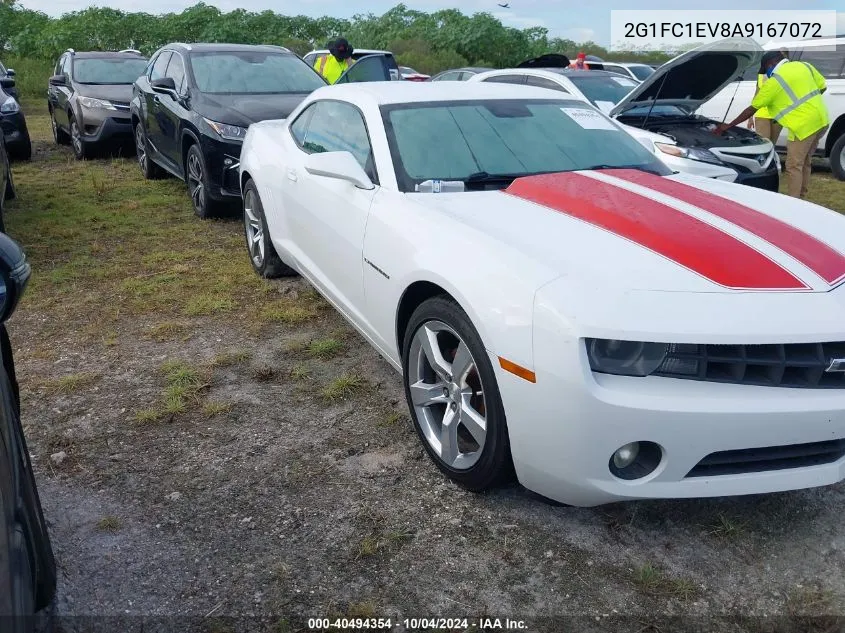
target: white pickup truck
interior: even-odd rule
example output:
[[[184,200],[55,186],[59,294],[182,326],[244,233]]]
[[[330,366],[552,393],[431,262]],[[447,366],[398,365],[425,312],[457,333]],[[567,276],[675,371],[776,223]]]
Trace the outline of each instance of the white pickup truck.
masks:
[[[827,90],[823,96],[828,108],[831,122],[827,134],[821,140],[818,150],[820,156],[829,158],[832,172],[839,180],[845,180],[845,34],[832,38],[784,42],[772,42],[762,47],[766,50],[786,49],[790,60],[809,62],[826,78]],[[698,113],[713,119],[730,121],[750,104],[755,92],[758,68],[750,68],[741,79],[728,85],[699,108]],[[777,143],[779,150],[786,147],[787,133],[784,129]]]

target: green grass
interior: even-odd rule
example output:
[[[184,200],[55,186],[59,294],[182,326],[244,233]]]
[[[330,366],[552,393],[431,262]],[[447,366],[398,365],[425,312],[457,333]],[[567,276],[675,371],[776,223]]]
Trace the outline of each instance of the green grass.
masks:
[[[689,580],[684,578],[677,578],[666,575],[662,570],[650,564],[646,564],[636,569],[633,574],[632,581],[635,587],[644,594],[656,596],[670,597],[682,600],[690,600],[699,594],[699,587]]]
[[[326,400],[335,401],[348,399],[362,391],[366,384],[364,380],[356,375],[344,374],[326,385],[322,391],[322,395]]]
[[[344,347],[343,343],[339,340],[334,338],[325,338],[312,341],[308,346],[308,353],[313,357],[325,360],[335,357],[343,351]]]
[[[47,392],[53,394],[70,394],[91,385],[99,379],[99,375],[91,373],[79,373],[75,374],[70,374],[46,381],[42,384]]]
[[[112,532],[118,531],[122,527],[122,522],[119,517],[113,516],[105,516],[98,521],[97,525],[97,529],[101,531]]]
[[[22,99],[41,99],[46,109],[46,94],[48,79],[53,73],[55,61],[24,58],[13,56],[4,56],[2,61],[5,67],[16,70],[16,86]]]

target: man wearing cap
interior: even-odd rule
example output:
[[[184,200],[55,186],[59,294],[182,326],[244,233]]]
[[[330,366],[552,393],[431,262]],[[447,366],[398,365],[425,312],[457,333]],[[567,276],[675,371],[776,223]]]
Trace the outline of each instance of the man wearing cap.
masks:
[[[349,45],[346,39],[342,38],[338,38],[329,44],[329,54],[317,58],[314,65],[314,69],[325,78],[329,84],[335,83],[340,77],[351,65],[351,57],[353,50]]]
[[[579,52],[576,60],[571,66],[571,68],[579,70],[590,70],[586,63],[586,54],[583,52]]]
[[[827,88],[823,76],[809,63],[797,61],[788,61],[781,51],[768,51],[762,58],[759,74],[765,74],[768,78],[753,99],[751,105],[740,113],[732,122],[719,125],[713,133],[721,134],[727,129],[746,121],[764,106],[771,114],[772,120],[788,129],[787,157],[785,169],[789,196],[806,198],[811,172],[811,160],[820,140],[829,126],[829,113],[821,95]]]

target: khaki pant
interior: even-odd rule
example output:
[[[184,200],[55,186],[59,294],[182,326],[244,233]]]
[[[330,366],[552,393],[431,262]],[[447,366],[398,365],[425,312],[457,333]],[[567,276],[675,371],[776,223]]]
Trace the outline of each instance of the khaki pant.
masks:
[[[785,168],[789,195],[794,197],[805,198],[807,194],[811,172],[811,161],[820,139],[826,131],[828,126],[826,126],[802,140],[791,140],[787,142],[787,154]]]
[[[754,122],[755,128],[757,133],[764,138],[769,140],[776,145],[782,129],[782,126],[772,119],[760,118],[755,117]]]

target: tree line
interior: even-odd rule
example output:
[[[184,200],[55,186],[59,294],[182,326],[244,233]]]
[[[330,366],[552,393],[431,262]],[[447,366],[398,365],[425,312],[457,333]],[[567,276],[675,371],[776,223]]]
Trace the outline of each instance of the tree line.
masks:
[[[201,2],[180,12],[157,15],[106,8],[91,8],[54,17],[19,6],[15,0],[0,0],[0,52],[19,58],[53,60],[65,50],[116,50],[133,47],[148,55],[164,44],[171,42],[221,42],[283,45],[302,55],[316,47],[324,47],[331,38],[343,35],[353,47],[393,50],[401,63],[429,73],[466,65],[507,67],[544,53],[557,52],[573,56],[579,51],[621,61],[664,62],[668,56],[658,53],[631,52],[623,55],[609,52],[594,42],[577,43],[571,40],[549,36],[548,29],[537,27],[520,29],[506,26],[489,13],[464,14],[455,8],[428,13],[412,10],[401,3],[382,15],[360,14],[348,19],[283,15],[272,11],[252,12],[241,9],[225,12]]]

